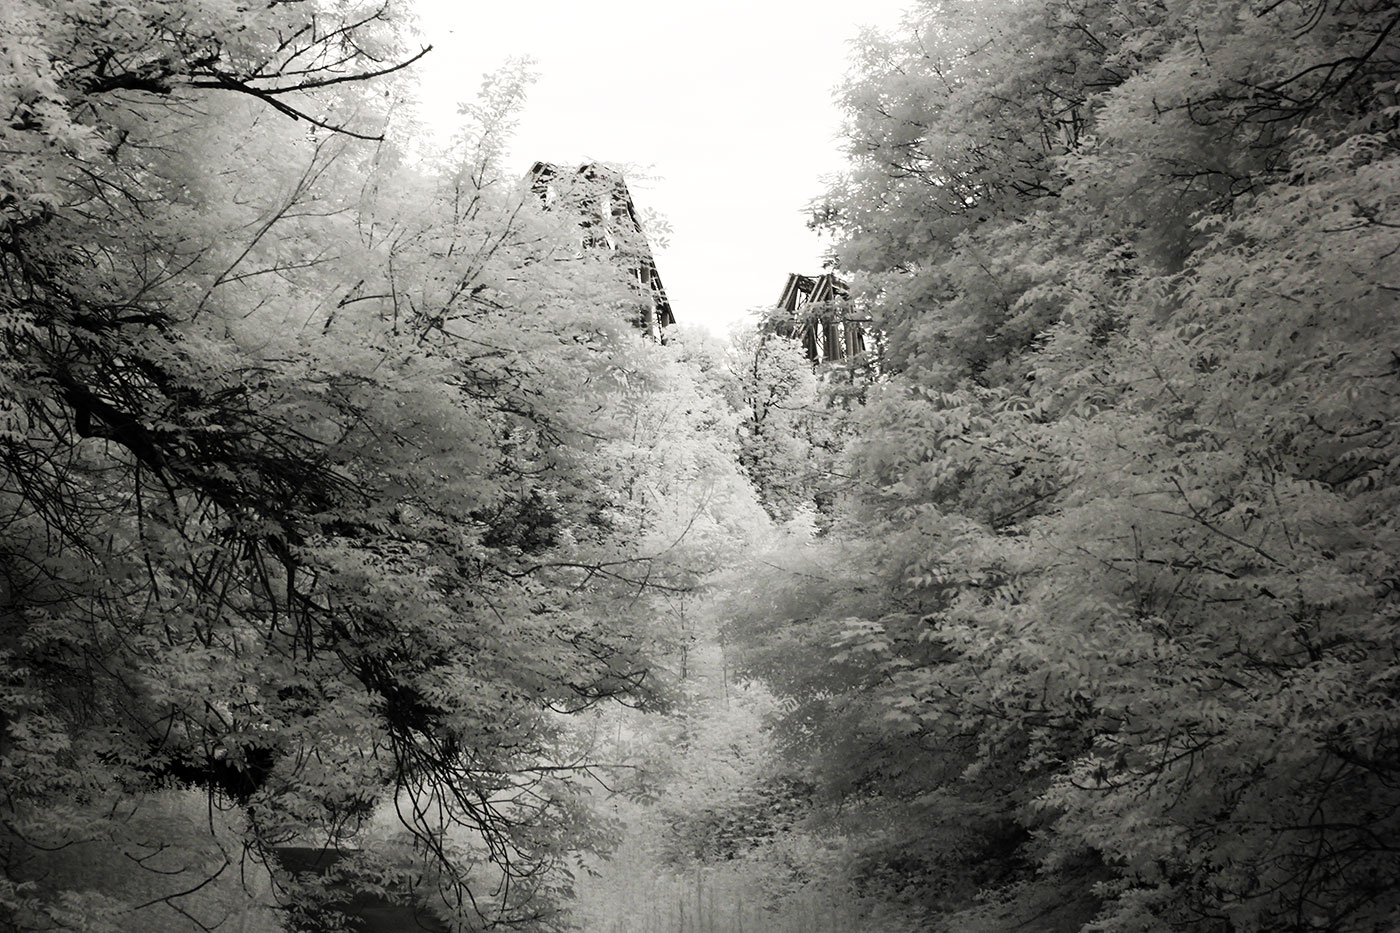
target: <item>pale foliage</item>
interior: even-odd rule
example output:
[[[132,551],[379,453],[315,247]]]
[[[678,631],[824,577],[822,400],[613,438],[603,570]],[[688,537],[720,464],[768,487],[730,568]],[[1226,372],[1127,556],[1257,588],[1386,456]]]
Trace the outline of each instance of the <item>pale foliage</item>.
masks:
[[[924,5],[903,40],[869,37],[848,95],[852,166],[819,213],[843,238],[836,253],[889,335],[890,384],[872,395],[847,459],[859,493],[838,537],[758,587],[777,602],[742,618],[753,668],[801,704],[817,738],[802,755],[829,768],[847,806],[903,815],[870,835],[867,849],[888,875],[857,880],[939,929],[1375,931],[1394,924],[1399,770],[1397,689],[1396,391],[1396,297],[1400,276],[1400,157],[1395,134],[1399,10],[1391,3],[1023,2]],[[865,737],[857,757],[844,750],[856,723]],[[863,592],[855,560],[871,575]]]
[[[566,890],[565,850],[596,843],[576,780],[590,768],[567,731],[568,715],[607,701],[652,702],[648,653],[662,637],[645,626],[640,593],[665,582],[635,532],[675,519],[627,496],[623,436],[607,413],[649,354],[629,332],[623,308],[634,298],[621,268],[581,249],[577,217],[542,210],[523,185],[499,177],[496,140],[525,75],[499,75],[452,151],[411,161],[394,141],[374,144],[395,79],[361,80],[401,63],[394,10],[379,4],[62,3],[6,3],[0,103],[6,164],[0,171],[0,689],[1,926],[26,929],[216,924],[220,898],[305,907],[308,889],[279,874],[269,890],[244,890],[243,878],[265,878],[273,846],[376,843],[349,867],[370,890],[408,890],[460,924],[553,925]],[[140,818],[182,788],[203,799],[205,820]]]

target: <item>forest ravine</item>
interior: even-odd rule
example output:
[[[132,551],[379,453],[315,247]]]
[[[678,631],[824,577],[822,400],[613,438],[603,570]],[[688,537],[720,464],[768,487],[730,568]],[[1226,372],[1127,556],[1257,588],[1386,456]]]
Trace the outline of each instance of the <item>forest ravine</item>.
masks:
[[[530,73],[522,64],[488,76],[451,140],[433,144],[414,119],[412,10],[389,0],[5,0],[0,10],[0,929],[20,931],[331,931],[397,905],[430,929],[676,933],[1389,933],[1400,927],[1400,2],[1384,0],[915,0],[900,30],[858,36],[842,100],[847,168],[812,204],[846,294],[792,315],[767,307],[724,340],[681,323],[652,340],[636,272],[646,233],[595,216],[607,193],[587,178],[545,200],[505,160]],[[859,325],[861,352],[824,360],[800,335]],[[291,852],[333,854],[310,871]]]

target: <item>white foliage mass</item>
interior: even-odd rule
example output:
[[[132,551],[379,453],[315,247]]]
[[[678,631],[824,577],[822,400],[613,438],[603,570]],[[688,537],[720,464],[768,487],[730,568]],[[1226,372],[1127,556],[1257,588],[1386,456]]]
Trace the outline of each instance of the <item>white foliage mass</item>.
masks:
[[[1400,760],[1396,511],[1400,268],[1399,8],[1390,2],[1139,2],[1135,0],[1014,0],[1002,3],[922,3],[898,37],[867,36],[846,95],[851,166],[819,206],[817,217],[839,236],[835,257],[888,336],[887,381],[872,393],[845,457],[853,498],[829,542],[805,552],[802,572],[756,568],[764,609],[735,620],[751,666],[799,704],[790,719],[813,737],[799,752],[868,830],[843,879],[870,898],[899,904],[927,928],[954,930],[1387,930],[1395,923]]]
[[[517,67],[493,78],[449,151],[410,156],[391,105],[399,96],[401,13],[388,3],[74,2],[19,0],[0,9],[0,458],[0,927],[7,929],[186,929],[244,914],[250,924],[316,925],[312,886],[275,871],[276,846],[372,847],[344,864],[360,888],[409,897],[466,929],[485,923],[557,928],[568,887],[565,853],[598,844],[578,787],[592,766],[567,735],[570,715],[613,700],[643,706],[657,701],[651,649],[667,635],[645,625],[646,593],[684,589],[720,545],[703,501],[692,551],[683,518],[630,491],[665,471],[634,469],[667,434],[627,435],[622,418],[651,367],[675,367],[668,397],[694,446],[671,445],[683,479],[707,475],[738,510],[756,508],[723,459],[724,428],[679,362],[662,363],[626,325],[637,297],[623,268],[581,248],[578,217],[539,206],[525,184],[499,176],[499,140],[528,75]],[[203,821],[165,804],[201,802]]]

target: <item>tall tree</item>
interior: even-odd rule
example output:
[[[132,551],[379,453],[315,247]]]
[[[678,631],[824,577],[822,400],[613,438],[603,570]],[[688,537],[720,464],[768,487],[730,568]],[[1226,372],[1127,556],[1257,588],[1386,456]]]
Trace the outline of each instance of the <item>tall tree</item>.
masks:
[[[474,126],[448,154],[411,164],[383,134],[397,70],[417,55],[401,51],[396,13],[387,4],[278,4],[257,11],[237,3],[70,4],[28,0],[4,6],[3,166],[0,170],[0,528],[0,685],[0,923],[11,929],[130,929],[133,924],[216,924],[275,846],[379,843],[343,866],[360,884],[412,895],[464,924],[549,925],[566,878],[555,870],[567,847],[588,840],[571,777],[587,771],[564,734],[567,714],[611,698],[648,701],[646,642],[628,609],[646,578],[638,550],[618,533],[631,525],[604,410],[639,348],[615,310],[631,296],[625,273],[580,248],[577,218],[542,211],[526,190],[499,177],[497,134],[521,83],[508,73],[487,86]],[[206,801],[206,826],[188,818],[190,794]],[[297,902],[280,871],[274,895]],[[86,870],[115,859],[129,872]]]
[[[795,584],[777,619],[816,627],[828,674],[790,678],[825,740],[802,751],[849,804],[908,815],[868,838],[891,890],[940,929],[1379,931],[1394,923],[1397,825],[1396,612],[1394,318],[1399,160],[1394,115],[1400,12],[1392,2],[1244,3],[1010,0],[998,4],[923,3],[901,40],[869,36],[848,93],[852,165],[820,212],[842,238],[836,253],[888,333],[891,384],[872,398],[848,470],[862,480],[847,526],[858,539],[811,575],[820,581],[861,554],[877,590],[863,606],[852,579],[832,605]],[[795,628],[749,626],[755,665],[780,665]],[[861,755],[842,761],[836,723],[861,724]],[[967,814],[973,837],[950,835],[949,814]]]

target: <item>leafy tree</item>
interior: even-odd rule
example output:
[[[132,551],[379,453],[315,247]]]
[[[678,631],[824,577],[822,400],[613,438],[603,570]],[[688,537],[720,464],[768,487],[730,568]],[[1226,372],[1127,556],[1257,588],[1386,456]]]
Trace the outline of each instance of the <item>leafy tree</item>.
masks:
[[[807,463],[812,447],[798,426],[807,410],[816,403],[816,382],[796,340],[761,333],[755,329],[743,329],[731,334],[729,369],[732,403],[741,414],[739,461],[771,516],[781,521],[791,517],[794,511],[810,499]]]
[[[579,248],[577,218],[542,211],[528,192],[499,180],[496,139],[521,77],[507,73],[492,83],[454,151],[412,162],[394,143],[377,144],[402,54],[394,10],[384,4],[63,4],[7,3],[0,98],[7,163],[0,171],[0,588],[0,707],[0,920],[8,929],[128,929],[133,922],[214,923],[241,891],[234,879],[273,867],[274,846],[377,843],[346,866],[368,885],[413,895],[463,923],[549,925],[567,878],[555,870],[568,847],[590,842],[575,777],[588,769],[567,733],[568,715],[610,699],[649,702],[648,639],[629,608],[649,581],[632,531],[646,506],[627,501],[611,422],[599,417],[644,352],[615,310],[631,296],[624,272]],[[161,815],[203,797],[207,824]],[[299,900],[281,871],[272,894]]]
[[[767,326],[737,328],[731,333],[727,354],[728,377],[721,388],[738,414],[739,463],[755,489],[771,518],[783,523],[810,511],[829,517],[845,482],[836,469],[836,455],[848,429],[847,412],[865,390],[865,380],[857,387],[852,364],[832,364],[813,369],[798,340],[772,332]]]
[[[1035,2],[921,6],[903,39],[868,38],[849,91],[852,170],[831,190],[820,215],[841,236],[836,255],[889,335],[890,385],[872,394],[844,471],[861,479],[843,525],[850,541],[830,540],[754,589],[771,600],[735,620],[754,669],[799,703],[809,743],[795,750],[846,805],[881,815],[864,833],[862,881],[939,929],[1374,931],[1394,924],[1396,860],[1395,575],[1394,297],[1397,274],[1396,8],[1390,3]]]

